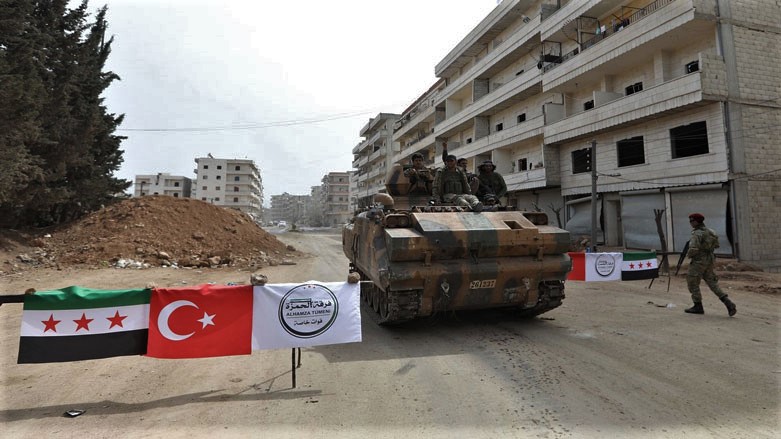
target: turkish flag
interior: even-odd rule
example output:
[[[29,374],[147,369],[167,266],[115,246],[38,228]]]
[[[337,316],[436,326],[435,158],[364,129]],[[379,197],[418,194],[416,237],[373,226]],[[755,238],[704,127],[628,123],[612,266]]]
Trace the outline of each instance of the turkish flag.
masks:
[[[202,285],[193,287],[177,288],[157,288],[153,290],[150,301],[150,313],[147,356],[158,358],[195,358],[251,354],[252,317],[253,309],[253,289],[251,285],[243,286]]]

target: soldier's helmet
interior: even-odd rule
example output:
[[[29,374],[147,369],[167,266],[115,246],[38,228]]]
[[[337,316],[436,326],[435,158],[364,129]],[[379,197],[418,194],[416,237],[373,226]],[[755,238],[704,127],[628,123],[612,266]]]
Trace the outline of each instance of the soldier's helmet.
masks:
[[[496,167],[491,160],[484,160],[479,167],[479,169],[485,169],[487,170],[490,166],[491,170],[496,170]]]

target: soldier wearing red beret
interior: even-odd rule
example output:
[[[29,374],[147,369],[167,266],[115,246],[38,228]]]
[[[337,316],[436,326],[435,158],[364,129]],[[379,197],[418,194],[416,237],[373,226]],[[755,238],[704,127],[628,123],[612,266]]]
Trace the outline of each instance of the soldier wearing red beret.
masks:
[[[704,314],[700,289],[700,283],[703,278],[713,293],[717,295],[727,308],[729,316],[734,316],[736,312],[736,306],[720,288],[718,282],[718,278],[714,271],[715,257],[715,249],[719,247],[718,236],[715,232],[704,225],[704,216],[699,213],[691,213],[689,217],[690,224],[693,228],[687,255],[691,258],[687,279],[687,285],[694,304],[691,308],[684,309],[686,313],[699,314]]]

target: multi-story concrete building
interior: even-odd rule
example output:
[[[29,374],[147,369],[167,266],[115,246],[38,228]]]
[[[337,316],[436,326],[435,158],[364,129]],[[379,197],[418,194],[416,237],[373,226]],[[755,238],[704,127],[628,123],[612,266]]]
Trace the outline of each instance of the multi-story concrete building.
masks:
[[[422,154],[428,166],[434,163],[436,152],[435,125],[444,119],[444,111],[437,112],[435,105],[440,94],[445,85],[445,80],[441,79],[434,84],[422,95],[406,109],[402,113],[400,117],[393,126],[393,142],[398,145],[398,152],[394,153],[393,163],[409,164],[409,160],[412,154],[418,152]]]
[[[321,179],[322,185],[324,224],[328,226],[338,226],[348,222],[351,217],[353,212],[350,208],[350,177],[348,172],[330,172]]]
[[[136,175],[134,182],[134,192],[133,196],[136,197],[147,195],[167,195],[175,197],[189,198],[191,194],[191,187],[192,181],[190,178],[182,176],[174,176],[167,173],[159,173],[151,175]]]
[[[316,186],[312,186],[310,192],[310,198],[309,203],[306,209],[306,216],[308,225],[315,227],[320,227],[325,226],[324,203],[324,194],[323,187],[320,185]]]
[[[245,159],[224,159],[214,158],[211,155],[194,159],[198,168],[194,170],[196,177],[191,197],[214,204],[240,210],[248,214],[258,222],[262,221],[263,188],[261,175],[253,160]]]
[[[271,196],[270,221],[274,222],[285,221],[291,226],[299,226],[306,222],[306,214],[308,207],[311,203],[311,197],[308,195],[292,195],[286,192],[285,193]]]
[[[359,133],[363,140],[356,145],[352,151],[354,158],[352,165],[357,171],[353,196],[355,200],[350,203],[357,207],[366,206],[371,203],[371,197],[377,193],[384,192],[385,177],[395,154],[398,150],[398,146],[393,141],[393,126],[400,116],[398,114],[380,113],[365,124]]]
[[[555,219],[556,213],[575,236],[591,234],[592,177],[596,179],[598,244],[631,248],[660,248],[653,210],[664,210],[662,225],[668,249],[680,251],[690,235],[687,214],[698,210],[722,238],[719,253],[777,270],[781,264],[776,248],[781,247],[781,231],[769,220],[781,214],[779,170],[781,163],[781,6],[770,0],[580,0],[574,1],[504,0],[437,64],[434,72],[443,81],[421,96],[403,115],[394,136],[400,148],[393,161],[404,162],[417,150],[438,161],[442,142],[447,142],[451,153],[468,158],[472,169],[484,159],[492,159],[508,185],[507,203],[527,209],[544,209]]]

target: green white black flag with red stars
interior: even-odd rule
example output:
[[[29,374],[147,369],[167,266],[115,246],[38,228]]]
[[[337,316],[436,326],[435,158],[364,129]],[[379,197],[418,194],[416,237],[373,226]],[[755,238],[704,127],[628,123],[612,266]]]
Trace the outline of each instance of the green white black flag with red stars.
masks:
[[[80,287],[69,287],[59,290],[39,292],[25,297],[22,320],[18,363],[34,363],[63,362],[145,354],[147,349],[149,318],[150,289],[117,290],[98,290]]]

